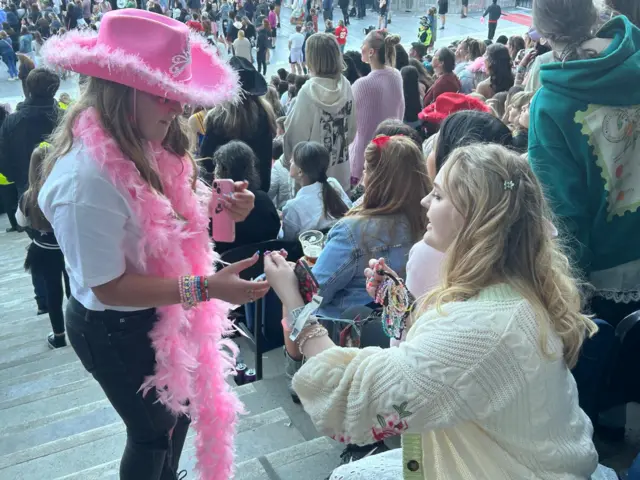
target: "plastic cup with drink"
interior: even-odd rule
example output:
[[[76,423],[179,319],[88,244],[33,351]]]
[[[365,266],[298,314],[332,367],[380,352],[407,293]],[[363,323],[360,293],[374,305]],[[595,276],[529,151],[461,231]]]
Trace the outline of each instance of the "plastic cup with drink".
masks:
[[[313,266],[316,263],[317,259],[322,251],[324,243],[324,235],[322,232],[315,230],[304,231],[299,237],[299,240],[302,246],[304,256],[309,266]]]

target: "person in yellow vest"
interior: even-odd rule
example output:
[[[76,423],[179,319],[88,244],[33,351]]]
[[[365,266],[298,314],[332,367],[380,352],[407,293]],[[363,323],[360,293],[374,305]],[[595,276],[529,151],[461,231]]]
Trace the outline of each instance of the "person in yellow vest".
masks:
[[[61,110],[65,110],[71,105],[72,101],[70,95],[66,93],[62,93],[59,98],[58,103],[58,105]]]

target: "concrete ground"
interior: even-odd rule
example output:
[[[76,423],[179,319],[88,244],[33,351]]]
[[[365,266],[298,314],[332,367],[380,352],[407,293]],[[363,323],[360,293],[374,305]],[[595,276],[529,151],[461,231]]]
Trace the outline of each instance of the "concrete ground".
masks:
[[[446,46],[454,40],[470,36],[480,39],[486,38],[487,26],[481,23],[479,14],[472,14],[463,20],[458,15],[449,15],[445,30],[438,30],[436,46]],[[271,51],[271,62],[267,69],[267,78],[276,73],[277,69],[282,68],[289,69],[288,60],[288,38],[296,29],[288,21],[290,10],[283,7],[281,28],[278,32],[276,44],[276,49]],[[424,13],[393,12],[391,22],[388,27],[389,31],[400,35],[404,46],[408,49],[413,41],[417,41],[417,32],[419,17]],[[373,25],[377,26],[378,18],[374,12],[369,12],[363,20],[351,19],[347,41],[346,50],[359,50],[364,38],[364,28]],[[16,104],[24,99],[20,82],[9,82],[6,67],[1,63],[0,68],[0,103],[9,103],[13,108]],[[528,28],[523,25],[505,20],[501,20],[498,26],[496,36],[505,35],[524,34]],[[77,76],[71,75],[68,79],[62,82],[59,93],[65,92],[70,94],[72,98],[78,96]],[[334,24],[343,16],[337,7],[334,11]]]

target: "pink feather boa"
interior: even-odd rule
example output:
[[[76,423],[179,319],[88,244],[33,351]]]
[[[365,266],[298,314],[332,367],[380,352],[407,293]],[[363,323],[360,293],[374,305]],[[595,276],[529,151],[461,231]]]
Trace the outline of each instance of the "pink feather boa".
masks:
[[[160,401],[173,413],[190,415],[197,434],[196,443],[197,468],[204,480],[226,480],[233,477],[234,438],[237,415],[242,412],[242,405],[225,381],[225,377],[234,372],[237,348],[233,342],[222,338],[232,328],[227,316],[229,305],[213,299],[186,311],[180,304],[157,308],[159,319],[150,335],[156,355],[155,375],[147,378],[141,388],[144,394],[154,388]],[[124,156],[114,139],[105,131],[98,114],[93,108],[80,113],[72,131],[121,192],[128,192],[131,197],[130,205],[140,224],[143,235],[139,244],[139,269],[152,276],[175,278],[184,275],[212,275],[215,256],[208,234],[208,193],[203,184],[195,193],[192,187],[193,168],[190,162],[159,147],[150,147],[156,169],[160,173],[165,195],[159,195],[144,182],[133,162]],[[224,350],[224,345],[230,349],[230,354]]]

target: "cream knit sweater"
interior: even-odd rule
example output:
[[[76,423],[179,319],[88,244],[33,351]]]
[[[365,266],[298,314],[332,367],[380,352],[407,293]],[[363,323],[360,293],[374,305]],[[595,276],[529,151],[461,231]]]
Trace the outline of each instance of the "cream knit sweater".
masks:
[[[333,438],[346,443],[367,444],[398,433],[403,434],[403,461],[404,479],[453,480],[461,479],[514,480],[534,479],[555,480],[585,480],[596,470],[598,459],[592,440],[592,425],[579,406],[576,384],[562,357],[562,343],[551,331],[546,346],[552,357],[544,356],[539,346],[540,333],[532,306],[510,286],[498,285],[486,289],[470,301],[447,304],[443,307],[444,315],[431,310],[418,319],[409,332],[406,341],[397,348],[332,348],[309,360],[294,377],[293,386],[318,429]]]

